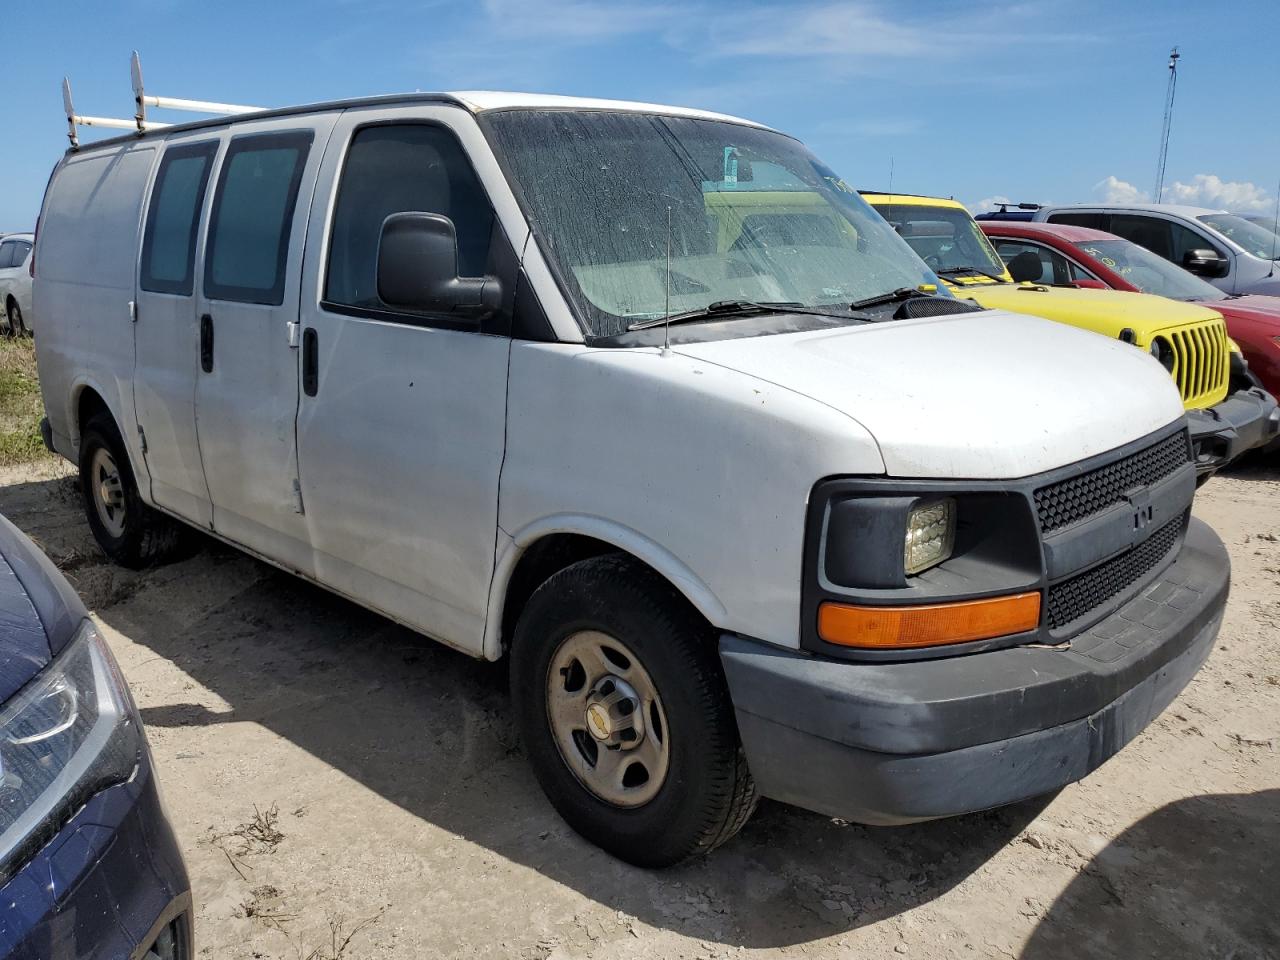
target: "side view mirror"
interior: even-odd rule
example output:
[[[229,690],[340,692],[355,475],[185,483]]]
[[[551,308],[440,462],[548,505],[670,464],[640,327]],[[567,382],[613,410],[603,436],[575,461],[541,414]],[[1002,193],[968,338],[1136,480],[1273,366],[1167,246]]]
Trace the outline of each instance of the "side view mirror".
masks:
[[[1069,285],[1078,288],[1104,290],[1109,289],[1107,285],[1101,281],[1091,278],[1077,278]]]
[[[1230,261],[1222,257],[1214,249],[1194,249],[1186,252],[1183,257],[1181,265],[1190,272],[1205,278],[1223,278],[1229,273]]]
[[[1041,278],[1044,269],[1040,258],[1037,254],[1031,251],[1025,251],[1010,259],[1007,263],[1007,269],[1014,282],[1037,281]]]
[[[499,281],[494,277],[463,278],[458,275],[458,246],[454,223],[444,215],[422,212],[403,212],[389,215],[382,225],[377,256],[377,284],[379,297],[386,304],[419,312],[453,315],[470,320],[477,320],[497,310],[501,300]]]

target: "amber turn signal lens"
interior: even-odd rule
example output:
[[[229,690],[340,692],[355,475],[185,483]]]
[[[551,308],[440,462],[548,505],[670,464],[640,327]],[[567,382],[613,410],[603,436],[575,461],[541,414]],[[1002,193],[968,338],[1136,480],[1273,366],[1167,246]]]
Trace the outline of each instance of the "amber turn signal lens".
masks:
[[[1041,596],[1039,591],[985,599],[928,605],[891,607],[856,606],[829,602],[821,604],[818,615],[818,634],[827,643],[867,649],[908,649],[969,642],[1020,633],[1035,629],[1039,623]]]

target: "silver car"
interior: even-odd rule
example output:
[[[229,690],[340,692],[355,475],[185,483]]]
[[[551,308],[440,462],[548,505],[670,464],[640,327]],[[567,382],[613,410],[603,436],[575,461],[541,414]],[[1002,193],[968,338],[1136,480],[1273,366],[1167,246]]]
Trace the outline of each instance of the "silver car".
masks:
[[[1172,204],[1096,205],[1046,206],[1035,210],[1032,220],[1081,226],[1113,233],[1140,245],[1198,275],[1229,294],[1251,294],[1280,295],[1280,236],[1260,224],[1221,210]]]
[[[33,251],[34,235],[27,233],[6,234],[0,242],[0,331],[6,335],[19,335],[25,332],[31,332],[31,302],[32,280],[29,269],[29,260]]]

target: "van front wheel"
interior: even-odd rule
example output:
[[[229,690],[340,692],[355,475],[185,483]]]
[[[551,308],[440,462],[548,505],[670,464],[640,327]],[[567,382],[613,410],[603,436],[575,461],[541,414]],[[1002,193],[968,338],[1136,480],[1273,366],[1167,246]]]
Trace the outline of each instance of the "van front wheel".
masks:
[[[114,420],[104,413],[92,417],[82,431],[79,454],[79,469],[82,498],[88,522],[97,543],[112,561],[129,568],[138,569],[170,559],[179,554],[187,541],[188,531],[184,526],[150,507],[142,501],[124,444]]]
[[[623,556],[613,555],[583,560],[554,575],[535,592],[518,621],[510,658],[513,707],[534,772],[551,803],[574,830],[619,858],[643,867],[664,867],[712,850],[732,837],[749,818],[758,798],[743,755],[712,632],[682,596],[649,569]]]

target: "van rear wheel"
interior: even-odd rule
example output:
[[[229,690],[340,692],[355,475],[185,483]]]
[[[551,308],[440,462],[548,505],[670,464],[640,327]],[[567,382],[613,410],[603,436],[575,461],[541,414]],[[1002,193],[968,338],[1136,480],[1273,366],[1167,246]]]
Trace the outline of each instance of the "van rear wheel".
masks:
[[[755,808],[757,793],[745,762],[712,631],[681,595],[648,568],[619,554],[583,560],[552,576],[532,595],[516,627],[510,659],[513,707],[535,775],[554,807],[576,832],[623,860],[645,867],[666,867],[714,849],[737,833]]]
[[[79,467],[82,498],[88,522],[97,543],[112,561],[129,568],[138,569],[171,559],[180,554],[188,542],[189,532],[186,527],[153,509],[142,501],[124,444],[114,421],[108,414],[102,413],[92,417],[82,432],[79,455]]]

